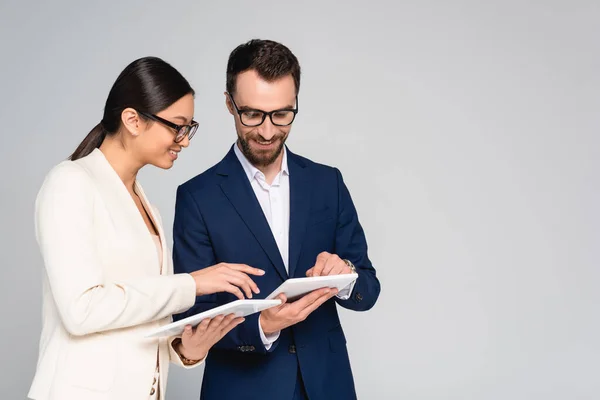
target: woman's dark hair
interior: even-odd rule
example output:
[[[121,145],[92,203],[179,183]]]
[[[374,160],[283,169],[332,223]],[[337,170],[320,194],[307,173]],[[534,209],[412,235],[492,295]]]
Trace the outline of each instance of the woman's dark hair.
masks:
[[[121,124],[121,115],[124,109],[131,108],[151,114],[155,114],[167,108],[184,96],[190,94],[195,95],[194,91],[186,79],[171,65],[157,57],[144,57],[134,61],[123,70],[111,88],[105,105],[103,117],[100,123],[93,128],[69,158],[71,161],[84,157],[100,146],[106,136],[113,135],[117,133]]]
[[[239,74],[248,70],[255,70],[261,78],[269,82],[279,79],[291,74],[295,84],[297,95],[300,88],[300,81],[301,69],[298,61],[295,55],[285,45],[271,40],[253,39],[236,47],[231,53],[228,60],[226,76],[226,89],[230,94],[234,94],[236,87],[236,79]]]

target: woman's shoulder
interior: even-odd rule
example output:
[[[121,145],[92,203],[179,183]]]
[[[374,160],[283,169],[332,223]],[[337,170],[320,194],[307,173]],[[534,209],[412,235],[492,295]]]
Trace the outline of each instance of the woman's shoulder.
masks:
[[[65,193],[74,194],[78,197],[82,196],[87,197],[89,192],[93,189],[93,184],[90,175],[78,161],[65,160],[60,162],[50,169],[43,181],[38,193],[38,199],[56,195],[63,197]]]
[[[51,183],[70,182],[81,183],[90,179],[89,175],[78,161],[65,160],[60,162],[50,169],[45,178],[45,183]]]

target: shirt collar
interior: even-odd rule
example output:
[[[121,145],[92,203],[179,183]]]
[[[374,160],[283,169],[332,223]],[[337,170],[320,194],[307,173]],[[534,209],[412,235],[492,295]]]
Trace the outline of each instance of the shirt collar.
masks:
[[[234,145],[234,152],[241,164],[247,177],[250,182],[258,176],[262,176],[264,180],[264,174],[249,161],[239,148],[237,142]],[[285,145],[283,148],[283,156],[280,175],[282,172],[289,176],[289,172],[287,160],[287,150]]]

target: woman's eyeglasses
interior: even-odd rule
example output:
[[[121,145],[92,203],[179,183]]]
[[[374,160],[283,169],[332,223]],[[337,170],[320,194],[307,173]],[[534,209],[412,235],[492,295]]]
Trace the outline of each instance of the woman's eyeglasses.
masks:
[[[181,142],[187,134],[189,140],[191,140],[197,130],[199,125],[196,121],[192,120],[191,124],[187,125],[178,125],[171,122],[156,115],[144,112],[138,111],[138,113],[150,119],[154,120],[163,124],[168,127],[173,129],[177,132],[174,141],[177,143]]]

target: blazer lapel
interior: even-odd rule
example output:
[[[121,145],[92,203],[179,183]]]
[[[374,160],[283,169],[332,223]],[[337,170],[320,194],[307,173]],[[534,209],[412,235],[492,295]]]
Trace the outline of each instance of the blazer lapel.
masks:
[[[115,219],[114,224],[121,227],[126,226],[128,230],[131,229],[132,235],[135,240],[135,245],[143,252],[139,255],[144,261],[139,263],[150,273],[159,272],[159,262],[158,257],[153,257],[155,264],[145,261],[145,257],[156,253],[155,246],[150,233],[135,203],[121,179],[100,150],[95,148],[92,153],[88,156],[86,162],[88,170],[92,174],[107,205],[111,210],[111,214]],[[166,242],[162,228],[143,191],[140,184],[136,181],[136,191],[140,196],[153,221],[157,227],[162,244],[163,254],[163,265],[165,265]]]
[[[302,159],[296,156],[288,150],[288,166],[290,173],[290,217],[289,240],[289,262],[290,276],[294,277],[296,273],[297,265],[301,250],[302,244],[306,229],[310,208],[311,192],[311,188],[308,169]]]
[[[142,187],[140,183],[136,180],[135,184],[136,190],[142,201],[143,205],[156,229],[158,233],[161,246],[161,253],[162,255],[161,262],[160,275],[167,275],[168,259],[168,252],[165,234],[162,226],[162,222],[156,214],[154,209],[148,200]],[[145,232],[149,232],[145,224],[144,223]]]
[[[266,254],[283,280],[287,279],[288,275],[275,240],[263,212],[244,171],[232,148],[218,167],[216,173],[224,177],[220,185],[222,190],[244,222],[255,237]]]

